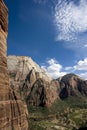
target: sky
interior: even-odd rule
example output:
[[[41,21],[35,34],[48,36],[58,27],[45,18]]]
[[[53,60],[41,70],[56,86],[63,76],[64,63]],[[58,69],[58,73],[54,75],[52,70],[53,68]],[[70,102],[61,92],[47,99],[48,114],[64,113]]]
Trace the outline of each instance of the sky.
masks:
[[[9,15],[8,20],[9,18],[8,31],[8,37],[7,42],[8,48],[7,55],[28,56],[30,57],[44,69],[54,78],[57,78],[64,75],[68,73],[73,73],[77,74],[82,77],[82,78],[87,79],[87,0],[25,0],[4,0],[6,5],[7,5],[9,11]]]

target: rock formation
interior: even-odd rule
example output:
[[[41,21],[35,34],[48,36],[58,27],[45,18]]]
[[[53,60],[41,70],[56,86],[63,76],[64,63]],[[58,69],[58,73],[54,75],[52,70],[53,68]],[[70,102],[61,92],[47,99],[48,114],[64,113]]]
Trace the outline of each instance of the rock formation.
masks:
[[[34,62],[30,57],[18,56],[8,56],[7,59],[9,73],[10,77],[10,81],[11,87],[21,94],[22,99],[24,99],[26,100],[28,105],[33,106],[51,106],[57,98],[58,99],[63,99],[72,96],[87,96],[87,81],[86,81],[82,79],[78,76],[74,74],[68,74],[62,77],[57,80],[53,80],[49,75],[49,74],[42,69],[41,69],[39,65]]]
[[[59,79],[60,87],[60,93],[59,91],[60,95],[60,99],[61,97],[62,99],[70,96],[76,96],[74,97],[79,96],[83,95],[81,96],[87,96],[87,81],[82,79],[78,76],[74,74],[70,73],[72,74],[68,74],[62,77],[60,81]]]
[[[54,100],[55,102],[57,98],[58,100],[58,82],[57,82],[54,80],[50,81],[52,82],[43,81],[42,79],[40,79],[36,80],[36,81],[33,85],[29,94],[27,97],[27,104],[31,106],[45,106],[50,107],[54,102]]]
[[[7,69],[7,64],[6,51],[7,49],[6,40],[8,32],[8,10],[3,1],[4,0],[0,0],[0,130],[28,130],[27,114],[28,114],[27,112],[26,105],[24,105],[20,99],[16,94],[10,87],[9,81],[9,77]]]
[[[7,60],[8,64],[8,68],[10,77],[10,81],[12,88],[16,89],[17,93],[19,91],[22,97],[22,99],[25,98],[25,99],[29,105],[42,106],[50,106],[58,97],[58,82],[53,80],[52,79],[47,72],[40,68],[40,66],[33,61],[30,57],[16,56],[8,56]]]
[[[30,58],[32,57],[20,56],[8,56],[7,59],[8,69],[11,76],[14,75],[13,78],[15,77],[15,81],[17,81],[24,80],[26,77],[27,75],[29,79],[30,77],[30,81],[33,85],[33,83],[37,78],[41,78],[47,81],[49,80],[53,80],[52,79],[46,71],[40,68],[41,67]]]

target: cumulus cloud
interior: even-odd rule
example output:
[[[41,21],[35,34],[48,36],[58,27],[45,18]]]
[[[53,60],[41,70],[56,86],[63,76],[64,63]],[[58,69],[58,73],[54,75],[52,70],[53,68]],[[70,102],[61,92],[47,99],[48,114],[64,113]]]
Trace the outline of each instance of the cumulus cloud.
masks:
[[[79,4],[75,4],[73,0],[69,2],[66,0],[58,0],[58,2],[55,7],[55,17],[54,15],[55,20],[54,20],[58,33],[57,40],[64,40],[66,41],[75,40],[77,39],[77,35],[80,33],[86,32],[87,30],[87,0],[79,0]]]
[[[86,48],[87,46],[87,44],[86,44],[82,47]]]
[[[87,71],[87,58],[83,59],[85,60],[81,60],[76,63],[78,64],[73,67],[75,70],[83,70]]]
[[[87,72],[83,73],[79,73],[81,74],[79,76],[84,79],[87,80]]]
[[[55,58],[50,58],[52,59],[47,60],[44,66],[42,66],[40,67],[46,70],[44,71],[47,71],[51,76],[51,77],[56,79],[57,78],[63,76],[68,73],[74,73],[78,75],[84,79],[87,79],[87,58],[86,58],[83,60],[79,60],[76,64],[76,65],[71,66],[67,66],[65,67],[58,62]]]
[[[87,58],[82,59],[84,60],[79,60],[76,64],[76,65],[69,67],[65,67],[65,71],[71,72],[71,71],[75,73],[81,77],[82,78],[87,80]]]
[[[46,65],[41,67],[44,68],[53,78],[57,78],[66,74],[66,72],[63,72],[62,69],[63,68],[61,64],[60,65],[56,59],[50,59],[48,60],[47,61],[47,67]]]
[[[69,66],[70,67],[65,67],[65,70],[68,71],[72,71],[73,69],[73,67]]]

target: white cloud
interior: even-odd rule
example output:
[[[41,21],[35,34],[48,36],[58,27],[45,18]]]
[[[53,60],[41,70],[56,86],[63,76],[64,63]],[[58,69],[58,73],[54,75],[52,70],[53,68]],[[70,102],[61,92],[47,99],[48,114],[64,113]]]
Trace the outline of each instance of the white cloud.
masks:
[[[47,60],[44,66],[42,66],[40,67],[46,70],[44,71],[46,71],[53,77],[51,78],[55,78],[55,79],[59,77],[63,76],[68,73],[74,73],[78,75],[84,79],[87,79],[87,58],[84,58],[84,60],[80,60],[75,64],[77,65],[63,67],[60,63],[59,65],[59,62],[54,58]]]
[[[82,72],[79,76],[82,78],[87,80],[87,72],[83,73]]]
[[[48,71],[59,71],[63,68],[62,67],[55,59],[51,59],[46,62],[49,64]]]
[[[80,0],[78,5],[77,5],[72,1],[68,3],[67,0],[59,0],[61,1],[57,3],[55,9],[55,21],[54,19],[57,29],[58,33],[57,40],[62,40],[69,41],[74,40],[76,39],[78,34],[87,31],[87,0]]]
[[[57,78],[66,74],[66,72],[62,72],[62,65],[58,63],[59,62],[55,59],[50,59],[48,60],[47,61],[47,66],[42,66],[42,68],[44,68],[53,78]]]
[[[70,67],[65,67],[66,72],[67,71],[69,71],[73,70],[73,67],[69,66]]]
[[[87,58],[84,58],[84,60],[80,60],[76,63],[77,64],[71,67],[65,67],[65,70],[71,72],[71,71],[75,73],[81,77],[82,78],[87,80]]]
[[[82,47],[86,48],[87,46],[87,44],[86,44]]]
[[[85,60],[81,60],[76,63],[78,64],[73,67],[75,70],[83,70],[87,71],[87,58],[83,59]]]

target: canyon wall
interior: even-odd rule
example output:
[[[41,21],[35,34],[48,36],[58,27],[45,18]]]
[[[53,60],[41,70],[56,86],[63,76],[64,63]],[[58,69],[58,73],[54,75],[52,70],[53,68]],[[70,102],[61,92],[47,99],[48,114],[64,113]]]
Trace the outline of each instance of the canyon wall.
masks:
[[[21,56],[8,56],[7,59],[8,68],[10,77],[10,83],[12,88],[21,94],[21,98],[26,100],[28,105],[31,106],[50,106],[59,98],[58,95],[58,87],[59,85],[57,81],[52,79],[50,75],[43,69],[34,61],[33,61],[31,57]]]
[[[7,68],[7,64],[6,53],[7,47],[6,42],[8,31],[8,10],[3,1],[4,0],[0,0],[0,130],[28,130],[28,125],[27,118],[28,114],[26,106],[20,99],[21,98],[17,95],[16,94],[10,87],[9,82],[9,78]]]

